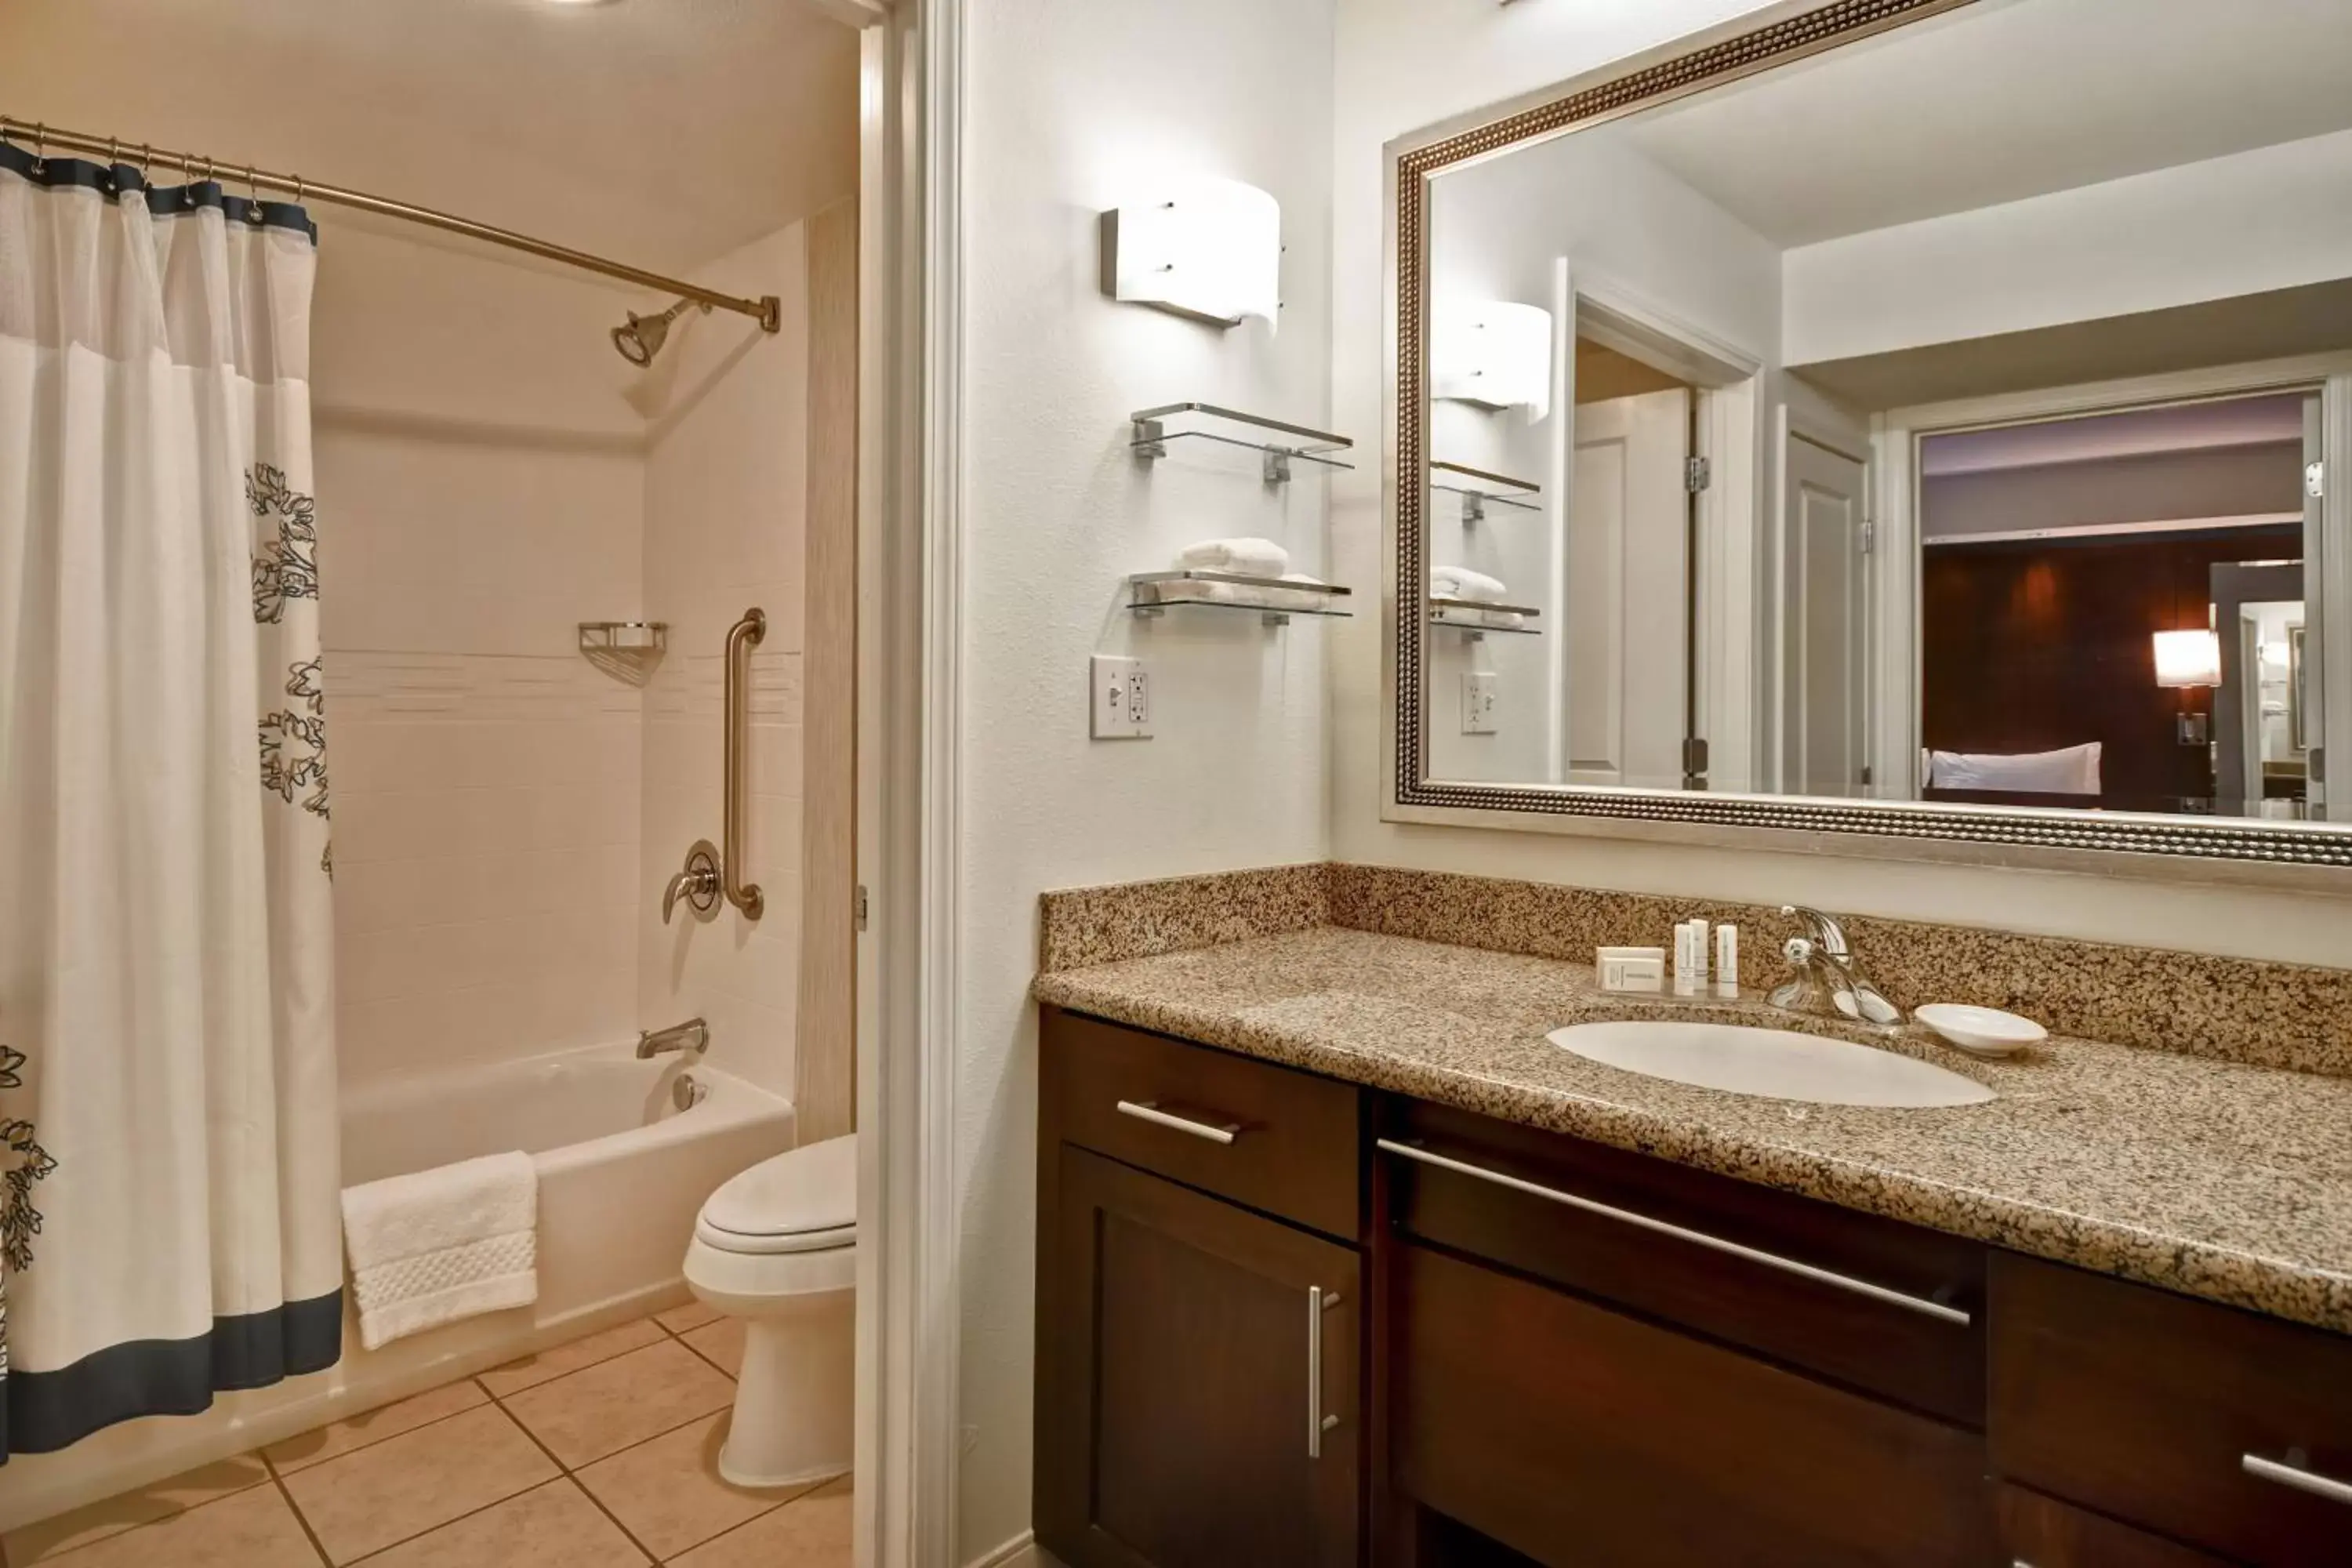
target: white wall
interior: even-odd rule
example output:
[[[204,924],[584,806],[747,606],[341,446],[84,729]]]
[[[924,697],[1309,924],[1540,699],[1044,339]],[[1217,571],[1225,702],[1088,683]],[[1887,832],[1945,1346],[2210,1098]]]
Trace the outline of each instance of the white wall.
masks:
[[[963,206],[966,237],[964,640],[958,1106],[962,1183],[961,1560],[971,1562],[1029,1525],[1035,1016],[1025,996],[1035,962],[1036,895],[1046,888],[1317,858],[1325,853],[1323,649],[1335,625],[1377,628],[1376,575],[1354,574],[1360,621],[1299,620],[1270,631],[1251,616],[1181,609],[1146,628],[1116,608],[1124,574],[1166,565],[1181,544],[1201,536],[1262,533],[1286,543],[1301,570],[1320,571],[1326,480],[1305,474],[1286,489],[1268,490],[1245,454],[1178,450],[1148,471],[1126,452],[1131,410],[1196,398],[1318,426],[1327,416],[1330,0],[1197,0],[1176,13],[1132,0],[993,0],[969,7]],[[1227,331],[1103,298],[1097,283],[1097,216],[1163,173],[1220,174],[1269,189],[1283,205],[1285,305],[1277,335],[1255,321]],[[1157,738],[1102,744],[1087,741],[1087,656],[1099,649],[1141,651],[1154,666]],[[1370,420],[1338,426],[1377,453]]]
[[[2352,948],[2352,899],[2192,888],[2052,874],[1996,872],[1781,853],[1745,853],[1492,831],[1387,824],[1380,820],[1380,628],[1354,621],[1332,639],[1330,762],[1332,850],[1337,858],[1697,897],[1817,903],[1828,908],[2337,964]],[[1563,79],[1748,10],[1743,0],[1610,0],[1497,7],[1482,0],[1345,0],[1339,16],[1333,218],[1333,414],[1340,427],[1362,434],[1376,429],[1382,374],[1382,145],[1390,139],[1455,114]],[[1377,479],[1361,474],[1336,488],[1332,511],[1332,569],[1342,581],[1375,581],[1380,567],[1381,516]]]
[[[1432,291],[1436,303],[1498,299],[1554,310],[1555,330],[1573,351],[1574,311],[1557,297],[1559,264],[1566,263],[1570,289],[1627,297],[1664,317],[1738,349],[1770,371],[1780,359],[1780,249],[1644,155],[1618,133],[1559,139],[1526,156],[1493,159],[1437,180],[1430,214]],[[1444,779],[1538,782],[1552,777],[1553,731],[1577,687],[1561,642],[1572,606],[1561,597],[1566,577],[1554,543],[1574,505],[1558,455],[1572,438],[1572,412],[1563,397],[1544,421],[1530,426],[1522,410],[1490,416],[1465,404],[1441,403],[1433,409],[1431,455],[1538,480],[1547,487],[1542,515],[1496,509],[1475,528],[1460,524],[1457,498],[1440,493],[1433,503],[1432,563],[1465,563],[1504,580],[1514,602],[1541,608],[1540,637],[1495,636],[1473,644],[1456,633],[1433,633],[1428,644],[1432,770]],[[1460,734],[1462,677],[1470,669],[1492,670],[1501,681],[1494,735]]]
[[[2352,132],[2342,132],[2020,201],[1863,233],[1793,249],[1787,255],[1786,341],[1790,364],[1802,364],[2181,306],[2337,279],[2352,274]]]
[[[739,316],[683,317],[654,369],[654,442],[646,465],[644,566],[646,616],[669,623],[670,651],[646,690],[643,840],[635,892],[638,1009],[645,1026],[658,1027],[700,1014],[711,1026],[710,1060],[783,1096],[793,1092],[800,909],[803,649],[808,326],[805,228],[798,223],[695,271],[709,286],[751,294],[777,293],[786,302],[779,335]],[[768,615],[767,635],[751,657],[745,859],[749,878],[761,886],[767,909],[756,923],[725,902],[707,925],[682,908],[668,927],[660,922],[661,890],[698,838],[721,843],[723,645],[729,627],[754,604]]]

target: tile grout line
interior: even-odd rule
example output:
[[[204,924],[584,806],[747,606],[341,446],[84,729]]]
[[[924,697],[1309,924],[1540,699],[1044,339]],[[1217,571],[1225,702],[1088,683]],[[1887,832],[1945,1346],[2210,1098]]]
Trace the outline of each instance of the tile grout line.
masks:
[[[277,1492],[316,1553],[322,1568],[334,1568],[333,1561],[308,1519],[295,1500],[273,1462],[257,1449],[257,1457],[260,1458],[268,1477],[268,1483]]]
[[[643,1553],[647,1563],[659,1568],[660,1559],[579,1478],[575,1471],[562,1460],[519,1417],[505,1409],[503,1402],[493,1396],[493,1403],[558,1469],[562,1479],[568,1482],[621,1532],[625,1539]]]
[[[518,1490],[443,1521],[372,1550],[360,1557],[352,1560],[350,1568],[355,1568],[356,1564],[376,1558],[398,1547],[418,1540],[436,1531],[498,1507],[542,1486],[556,1479],[569,1479],[569,1472],[562,1472],[559,1465],[560,1477],[541,1480],[524,1487]],[[483,1405],[478,1405],[409,1429],[410,1433],[427,1430],[431,1426],[488,1408],[499,1409],[500,1414],[515,1426],[520,1428],[521,1423],[498,1405],[494,1399]],[[325,1551],[323,1545],[310,1531],[307,1517],[302,1515],[299,1506],[295,1503],[289,1489],[286,1493],[289,1506],[293,1507],[298,1518],[302,1523],[307,1534],[311,1534],[311,1539],[320,1551],[321,1561],[331,1568],[339,1568],[331,1555]],[[382,1440],[387,1442],[400,1436],[405,1436],[409,1433],[404,1432]],[[320,1462],[320,1466],[311,1468],[320,1468],[335,1461],[331,1459]],[[364,1449],[357,1449],[350,1451],[355,1453],[364,1451]],[[339,1455],[334,1458],[339,1460],[346,1456]],[[472,1381],[470,1378],[457,1381]],[[282,1479],[279,1483],[283,1490]],[[366,1445],[371,1447],[378,1445]],[[525,1435],[530,1436],[526,1428]]]
[[[688,1552],[698,1551],[763,1521],[783,1509],[793,1505],[842,1478],[835,1476],[822,1479],[807,1484],[769,1510],[736,1524],[687,1549]],[[656,1568],[668,1568],[667,1564],[657,1564]]]

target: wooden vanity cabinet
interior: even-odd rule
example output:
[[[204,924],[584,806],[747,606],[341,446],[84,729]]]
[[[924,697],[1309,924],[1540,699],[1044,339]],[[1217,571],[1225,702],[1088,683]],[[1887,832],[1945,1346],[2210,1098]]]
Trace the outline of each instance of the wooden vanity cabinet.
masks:
[[[2352,1339],[2008,1253],[1995,1257],[1990,1422],[1993,1460],[2003,1477],[2263,1568],[2342,1568],[2352,1563]]]
[[[2352,1568],[2352,1339],[2111,1279],[1766,1187],[1047,1008],[1041,1055],[1035,1516],[1040,1544],[1071,1568]]]
[[[1039,1542],[1069,1568],[1354,1568],[1362,1561],[1364,1259],[1355,1242],[1360,1176],[1356,1089],[1161,1037],[1049,1011],[1043,1033],[1034,1519]],[[1300,1220],[1330,1222],[1339,1234],[1318,1233]]]

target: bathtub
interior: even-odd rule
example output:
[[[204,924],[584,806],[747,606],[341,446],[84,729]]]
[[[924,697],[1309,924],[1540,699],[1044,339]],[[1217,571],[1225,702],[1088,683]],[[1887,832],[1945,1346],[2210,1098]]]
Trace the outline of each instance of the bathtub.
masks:
[[[198,1416],[146,1418],[107,1429],[58,1454],[15,1456],[0,1478],[0,1531],[341,1419],[593,1330],[686,1301],[682,1261],[700,1204],[726,1178],[793,1145],[794,1114],[790,1101],[719,1069],[670,1056],[641,1063],[628,1042],[345,1090],[341,1109],[345,1185],[518,1148],[532,1155],[539,1173],[539,1299],[535,1305],[452,1324],[365,1352],[347,1308],[342,1361],[333,1369],[265,1388],[217,1395],[213,1409]],[[678,1109],[675,1085],[683,1073],[705,1092],[689,1109]]]

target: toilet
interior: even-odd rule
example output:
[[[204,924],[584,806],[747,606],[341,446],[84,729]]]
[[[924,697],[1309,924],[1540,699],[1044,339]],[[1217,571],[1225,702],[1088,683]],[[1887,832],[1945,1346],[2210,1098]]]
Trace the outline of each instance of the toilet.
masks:
[[[800,1147],[751,1167],[719,1186],[702,1205],[684,1264],[686,1280],[698,1299],[724,1315],[744,1320],[746,1333],[731,1424],[719,1459],[719,1473],[730,1484],[769,1489],[845,1474],[852,1467],[854,1413],[856,1147],[854,1134]]]

